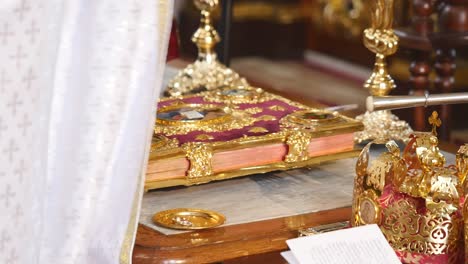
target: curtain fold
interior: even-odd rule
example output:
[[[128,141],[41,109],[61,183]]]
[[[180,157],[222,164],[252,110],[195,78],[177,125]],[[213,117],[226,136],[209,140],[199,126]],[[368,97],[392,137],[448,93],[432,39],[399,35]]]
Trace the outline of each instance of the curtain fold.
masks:
[[[0,258],[1,263],[129,263],[141,200],[142,186],[155,114],[155,104],[160,89],[172,16],[172,0],[139,1],[135,0],[76,0],[72,1],[50,0],[7,0],[0,2],[0,150],[3,154],[0,160]]]

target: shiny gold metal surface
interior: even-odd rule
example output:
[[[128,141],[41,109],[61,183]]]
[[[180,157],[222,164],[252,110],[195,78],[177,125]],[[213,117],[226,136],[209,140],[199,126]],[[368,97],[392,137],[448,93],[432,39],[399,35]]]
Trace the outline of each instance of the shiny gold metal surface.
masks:
[[[215,181],[229,179],[248,175],[259,174],[275,171],[281,171],[299,168],[316,165],[326,162],[342,159],[353,158],[359,155],[360,151],[358,148],[354,150],[348,151],[323,156],[311,157],[305,161],[289,163],[283,162],[272,163],[272,164],[247,167],[240,169],[218,173],[214,173],[207,177],[197,179],[206,182],[211,181]],[[183,185],[188,186],[195,184],[193,180],[189,180],[187,177],[185,178],[170,179],[162,181],[145,181],[145,191],[161,188]],[[264,142],[255,142],[251,141],[247,143],[252,147],[264,144]],[[237,147],[240,145],[234,145],[233,143],[232,147]],[[180,153],[173,152],[173,154],[177,155]],[[280,139],[278,142],[282,142]]]
[[[372,2],[374,5],[371,12],[372,21],[371,28],[364,30],[364,45],[371,51],[376,54],[376,58],[373,73],[363,86],[368,89],[372,95],[381,96],[387,95],[395,86],[394,81],[388,73],[385,58],[395,53],[398,47],[398,38],[394,33],[392,28],[393,20],[393,0],[377,0]]]
[[[431,115],[428,119],[429,124],[432,125],[432,134],[435,136],[437,136],[437,127],[440,127],[442,123],[441,124],[441,120],[438,116],[438,113],[435,111],[433,111]]]
[[[468,174],[468,143],[467,143],[463,145],[462,145],[458,151],[456,155],[456,165],[459,171],[458,170],[458,175],[460,182],[466,183],[466,177]],[[468,190],[466,184],[462,189],[462,193],[465,195],[468,194]]]
[[[198,46],[198,57],[196,61],[182,70],[170,81],[166,90],[169,95],[174,96],[178,96],[207,90],[211,90],[223,87],[228,87],[241,88],[250,86],[245,79],[240,77],[237,73],[223,65],[218,61],[213,47],[221,40],[212,23],[211,13],[218,5],[218,0],[194,0],[195,5],[201,11],[201,19],[199,27],[192,37],[192,41]]]
[[[466,195],[467,150],[466,146],[462,146],[457,154],[456,165],[447,165],[445,158],[439,149],[435,129],[441,122],[436,112],[428,120],[433,127],[432,132],[416,132],[411,135],[405,149],[402,154],[394,141],[386,142],[387,151],[375,157],[369,154],[371,145],[384,143],[386,141],[371,142],[362,151],[357,161],[353,197],[353,214],[352,225],[356,226],[377,223],[390,244],[395,250],[419,254],[433,255],[444,254],[458,254],[459,250],[458,246],[462,239],[462,202],[460,198]],[[466,220],[468,214],[468,210],[465,202],[464,212]],[[468,224],[465,219],[465,227]]]
[[[355,133],[355,142],[360,143],[365,142],[374,139],[392,139],[404,141],[408,139],[409,136],[413,131],[406,121],[400,120],[397,116],[393,115],[390,111],[382,110],[383,111],[367,112],[362,115],[357,116],[356,119],[360,121],[364,124],[365,129],[361,131]]]
[[[274,105],[270,106],[267,110],[278,111],[286,111],[281,102],[299,109],[297,114],[287,115],[279,120],[280,130],[270,134],[265,127],[255,126],[251,124],[258,121],[275,121],[277,117],[270,115],[260,115],[260,107],[252,107],[241,110],[237,105],[226,98],[216,97],[220,90],[207,91],[196,95],[187,95],[175,100],[171,98],[164,98],[159,101],[165,106],[159,109],[155,130],[156,135],[164,134],[153,141],[153,149],[159,149],[150,153],[150,162],[169,159],[188,159],[190,168],[185,178],[176,178],[164,180],[146,180],[145,185],[146,190],[161,188],[178,185],[186,185],[186,186],[258,173],[263,173],[276,170],[284,170],[316,164],[327,161],[358,156],[359,150],[351,150],[339,153],[315,157],[309,157],[307,150],[308,143],[313,138],[351,133],[362,129],[361,123],[338,113],[312,108],[276,95],[264,91],[258,88],[249,89],[249,97],[258,101],[270,100],[279,101]],[[221,172],[213,171],[212,162],[214,155],[225,151],[260,147],[275,144],[288,144],[285,160],[260,166],[253,166]],[[226,132],[247,125],[251,125],[251,133],[259,133],[254,136],[246,136],[227,141],[208,141],[214,137],[209,132]],[[182,115],[193,117],[197,120],[187,120],[183,117],[176,116],[175,120],[171,120],[174,116],[171,111],[182,109],[188,112],[192,109],[198,109],[203,115],[212,110],[220,114],[206,120],[201,117],[197,118],[196,113],[186,113]],[[173,135],[184,135],[192,131],[204,131],[195,138],[199,141],[207,141],[194,144],[184,144],[180,147],[175,139],[168,139]],[[195,104],[188,104],[181,100],[189,100],[201,96],[209,99],[210,103],[205,105]],[[240,104],[237,92],[228,89],[230,95],[236,95],[234,101]],[[257,117],[252,117],[255,112]],[[243,90],[240,94],[244,94]]]
[[[309,159],[308,148],[310,141],[312,138],[311,134],[304,130],[292,130],[286,137],[286,141],[285,141],[288,146],[288,152],[285,158],[285,163],[293,163],[298,162],[305,161]]]
[[[259,103],[273,99],[260,88],[250,87],[223,87],[215,90],[217,91],[210,94],[210,96],[205,98],[207,101],[219,103],[230,104],[255,103]]]
[[[327,125],[331,125],[340,123],[339,113],[335,112],[330,112],[325,110],[319,109],[311,109],[305,110],[297,111],[281,119],[280,123],[282,127],[293,127],[307,129],[312,129],[319,126]]]
[[[398,38],[394,33],[392,28],[393,18],[393,0],[378,0],[373,1],[372,14],[372,22],[371,27],[365,30],[363,41],[365,46],[371,51],[376,54],[376,58],[373,71],[369,79],[365,82],[364,87],[369,90],[372,96],[385,96],[389,94],[391,90],[395,88],[395,84],[388,72],[385,58],[395,53],[398,47]],[[364,131],[359,132],[355,134],[355,141],[359,143],[374,139],[389,139],[406,140],[412,131],[408,124],[392,114],[388,111],[384,112],[367,112],[363,115],[358,116],[357,119],[363,122],[365,127]]]
[[[184,208],[176,208],[178,209],[173,209],[159,212],[154,215],[152,219],[155,224],[168,228],[174,229],[187,230],[193,230],[206,229],[216,227],[221,225],[225,222],[225,218],[222,214],[212,211],[202,209]]]
[[[175,104],[164,107],[158,110],[156,121],[156,125],[154,130],[156,134],[163,134],[168,136],[186,134],[194,131],[215,132],[225,131],[235,129],[240,129],[257,121],[257,119],[253,117],[246,111],[228,107],[229,106],[206,104],[183,104],[177,103]]]
[[[187,179],[192,183],[202,183],[210,180],[206,178],[212,174],[212,163],[213,151],[210,145],[199,142],[191,142],[185,143],[182,147],[186,154],[186,158],[190,161],[190,165],[189,169],[187,173]]]

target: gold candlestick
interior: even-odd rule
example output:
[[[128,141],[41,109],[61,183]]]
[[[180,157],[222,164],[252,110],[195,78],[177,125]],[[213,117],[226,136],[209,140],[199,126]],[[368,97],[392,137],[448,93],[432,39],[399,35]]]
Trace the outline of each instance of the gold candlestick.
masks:
[[[391,90],[395,88],[394,82],[387,69],[385,58],[395,53],[398,47],[398,38],[394,33],[392,28],[393,18],[393,0],[373,0],[372,22],[371,27],[364,31],[364,45],[371,51],[376,54],[376,59],[372,75],[364,84],[364,88],[369,89],[371,96],[385,96],[389,94]],[[406,140],[412,131],[409,125],[404,121],[400,120],[387,109],[382,111],[368,112],[357,117],[358,120],[362,121],[365,127],[363,131],[355,133],[355,141],[359,143],[374,139],[387,139]]]
[[[201,19],[199,27],[192,37],[192,41],[198,46],[198,56],[197,60],[178,73],[169,83],[166,90],[169,95],[176,96],[208,90],[214,89],[227,86],[241,88],[250,86],[245,79],[240,77],[236,72],[220,63],[217,59],[216,53],[214,51],[214,47],[220,40],[219,36],[212,24],[211,17],[211,12],[215,10],[219,2],[218,0],[194,0],[194,4],[201,12]]]

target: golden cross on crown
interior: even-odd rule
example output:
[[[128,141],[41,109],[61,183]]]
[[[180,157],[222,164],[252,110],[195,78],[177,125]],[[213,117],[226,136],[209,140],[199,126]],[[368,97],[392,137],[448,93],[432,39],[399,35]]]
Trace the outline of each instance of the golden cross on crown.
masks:
[[[434,136],[437,136],[437,127],[440,127],[442,123],[440,117],[439,119],[437,111],[433,111],[431,115],[428,119],[430,125],[431,123],[432,127],[432,132]]]

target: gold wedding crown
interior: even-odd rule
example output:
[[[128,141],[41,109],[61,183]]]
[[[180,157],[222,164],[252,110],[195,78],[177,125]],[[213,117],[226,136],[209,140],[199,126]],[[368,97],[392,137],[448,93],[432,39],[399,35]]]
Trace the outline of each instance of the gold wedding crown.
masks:
[[[468,143],[461,147],[456,156],[456,164],[448,165],[444,156],[439,149],[436,128],[441,122],[435,111],[428,120],[433,126],[433,132],[416,132],[411,135],[408,143],[402,153],[395,141],[380,142],[376,141],[370,143],[364,148],[359,157],[356,166],[353,200],[353,214],[352,225],[378,224],[392,247],[397,251],[429,255],[448,254],[451,263],[456,263],[461,253],[463,222],[462,210],[463,198],[466,192],[466,183],[465,179],[468,171]],[[385,144],[386,150],[376,155],[370,151],[371,145]],[[468,212],[466,204],[463,212]]]

